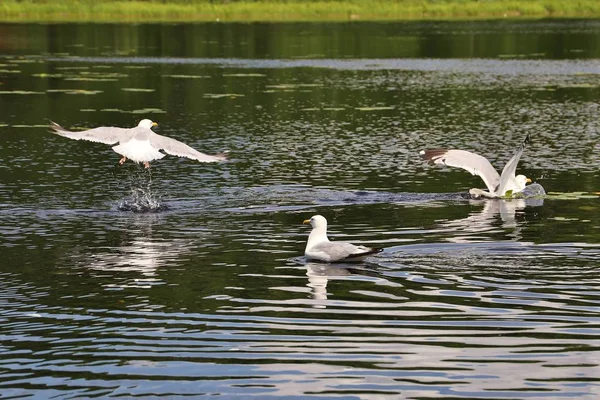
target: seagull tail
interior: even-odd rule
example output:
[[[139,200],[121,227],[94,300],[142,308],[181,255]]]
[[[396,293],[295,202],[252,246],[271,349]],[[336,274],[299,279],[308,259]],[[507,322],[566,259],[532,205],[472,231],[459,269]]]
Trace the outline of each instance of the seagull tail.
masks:
[[[352,254],[344,259],[349,261],[355,258],[362,258],[366,256],[378,253],[383,251],[383,248],[372,248],[367,251],[362,252],[358,253]]]

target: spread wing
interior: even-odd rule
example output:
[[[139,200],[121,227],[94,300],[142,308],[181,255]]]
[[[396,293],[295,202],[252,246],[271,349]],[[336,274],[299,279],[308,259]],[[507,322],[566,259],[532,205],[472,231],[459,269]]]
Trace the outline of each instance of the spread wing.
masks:
[[[494,193],[500,182],[500,176],[488,160],[484,157],[467,151],[461,150],[433,149],[428,150],[422,150],[420,154],[422,158],[435,164],[440,164],[464,169],[470,172],[471,174],[481,176],[490,193]]]
[[[350,259],[361,257],[380,252],[382,250],[363,246],[357,246],[350,243],[342,242],[335,242],[325,241],[313,246],[308,252],[310,257],[321,260],[331,262],[347,260],[352,260]]]
[[[510,182],[514,181],[516,173],[516,169],[519,161],[523,153],[526,144],[529,143],[529,134],[528,134],[517,150],[517,151],[504,167],[501,174],[498,189],[498,193],[503,193],[506,189]]]
[[[67,138],[78,140],[84,140],[108,144],[114,144],[120,141],[127,141],[133,136],[135,129],[130,129],[114,127],[100,127],[82,131],[68,131],[55,122],[50,121],[51,132]]]
[[[152,134],[149,140],[152,146],[158,149],[162,149],[168,154],[181,157],[185,157],[196,160],[200,162],[216,162],[226,160],[226,156],[221,154],[213,155],[209,155],[202,153],[179,141],[168,137],[156,134]]]

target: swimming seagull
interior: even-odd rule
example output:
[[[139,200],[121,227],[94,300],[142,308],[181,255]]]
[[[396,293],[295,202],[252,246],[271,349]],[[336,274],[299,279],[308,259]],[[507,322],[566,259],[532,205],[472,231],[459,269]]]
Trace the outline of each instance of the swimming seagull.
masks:
[[[160,153],[161,148],[167,154],[188,158],[202,162],[216,162],[225,160],[226,156],[222,154],[212,155],[204,154],[181,142],[171,138],[154,133],[151,128],[159,124],[148,119],[144,119],[139,122],[138,126],[133,128],[101,127],[75,132],[66,130],[55,122],[50,121],[50,126],[53,130],[52,132],[65,137],[77,140],[84,140],[108,144],[120,143],[112,148],[115,152],[123,156],[118,163],[123,164],[128,158],[137,163],[142,162],[146,169],[150,167],[149,161],[163,158],[166,154]]]
[[[357,262],[362,261],[368,256],[382,251],[384,249],[361,246],[357,246],[350,243],[342,242],[330,242],[327,236],[327,221],[322,215],[316,215],[307,220],[303,221],[304,224],[310,224],[313,228],[308,239],[305,251],[305,256],[311,260],[325,262]]]
[[[508,196],[524,190],[527,182],[531,184],[532,180],[523,175],[515,175],[518,162],[524,150],[525,144],[529,143],[529,135],[527,135],[515,154],[508,162],[503,169],[500,176],[491,164],[485,157],[463,150],[432,149],[419,151],[422,158],[432,163],[462,168],[470,172],[471,174],[480,176],[488,188],[488,192],[480,189],[472,189],[468,192],[472,195],[493,198],[498,198]]]

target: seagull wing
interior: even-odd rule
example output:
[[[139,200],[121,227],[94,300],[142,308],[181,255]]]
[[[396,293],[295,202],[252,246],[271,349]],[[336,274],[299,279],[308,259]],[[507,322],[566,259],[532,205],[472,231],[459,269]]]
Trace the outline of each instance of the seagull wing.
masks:
[[[517,150],[517,151],[504,167],[501,174],[498,188],[497,192],[501,194],[505,192],[507,187],[515,180],[516,170],[519,161],[523,153],[526,144],[529,143],[529,135],[527,135],[525,139],[521,144]]]
[[[421,157],[426,160],[435,164],[440,164],[464,169],[470,172],[471,174],[480,176],[486,185],[490,193],[494,193],[500,181],[500,176],[488,160],[484,157],[467,151],[461,150],[434,149],[420,151]]]
[[[382,250],[363,246],[357,246],[350,243],[342,242],[335,242],[325,241],[314,246],[307,252],[310,259],[311,258],[318,259],[323,261],[332,262],[348,260],[349,261],[356,258],[364,257],[370,254],[378,253]]]
[[[177,140],[164,136],[153,133],[149,139],[151,145],[156,148],[164,150],[168,154],[181,157],[185,157],[202,162],[216,162],[226,160],[226,156],[221,154],[215,155],[209,155],[202,153],[183,143]]]
[[[55,122],[50,121],[50,127],[55,134],[72,139],[79,140],[84,140],[108,144],[114,144],[120,142],[124,142],[130,139],[135,133],[135,128],[131,129],[114,127],[100,127],[82,131],[68,131]]]

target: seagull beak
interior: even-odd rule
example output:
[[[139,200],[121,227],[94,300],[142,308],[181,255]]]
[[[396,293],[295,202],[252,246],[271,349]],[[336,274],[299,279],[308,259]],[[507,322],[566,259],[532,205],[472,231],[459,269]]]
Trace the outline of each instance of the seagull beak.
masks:
[[[532,180],[530,178],[526,178],[526,183],[532,183]]]
[[[310,224],[310,219],[306,219],[308,220],[304,220],[303,223],[304,224]]]
[[[158,123],[157,122],[153,122],[152,125],[153,126],[158,126]]]

